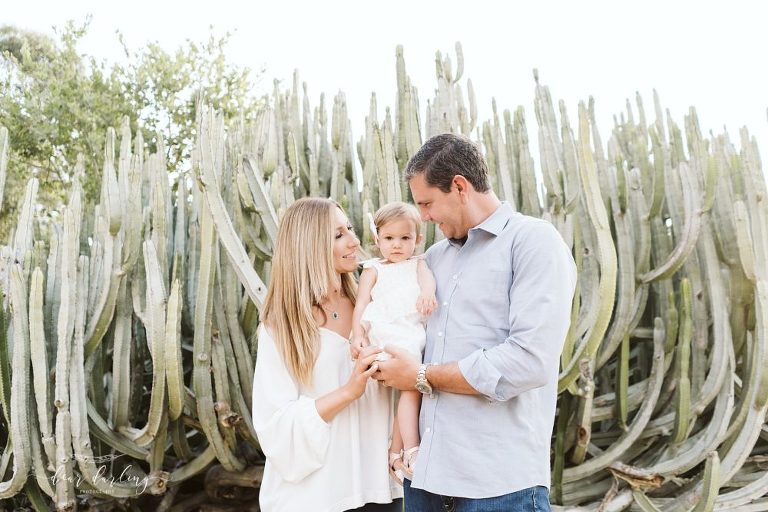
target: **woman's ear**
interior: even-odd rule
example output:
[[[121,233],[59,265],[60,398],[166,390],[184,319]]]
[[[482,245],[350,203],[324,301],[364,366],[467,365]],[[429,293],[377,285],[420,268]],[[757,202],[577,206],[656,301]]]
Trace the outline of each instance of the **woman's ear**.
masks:
[[[422,243],[424,236],[424,235],[420,233],[417,237],[416,241],[416,245],[418,245]]]

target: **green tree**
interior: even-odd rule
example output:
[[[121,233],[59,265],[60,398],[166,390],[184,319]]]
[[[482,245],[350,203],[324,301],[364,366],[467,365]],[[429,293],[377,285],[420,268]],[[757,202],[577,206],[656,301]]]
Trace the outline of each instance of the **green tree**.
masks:
[[[22,62],[22,49],[25,45],[28,51],[33,55],[35,60],[45,58],[51,60],[55,53],[55,42],[50,36],[32,31],[23,30],[11,25],[0,26],[0,54],[8,53],[19,62]]]
[[[10,137],[6,213],[12,214],[15,206],[14,201],[30,174],[38,175],[42,184],[41,202],[50,208],[56,208],[62,196],[78,154],[84,156],[89,179],[86,180],[86,189],[92,194],[96,183],[89,177],[98,174],[96,160],[107,128],[130,111],[116,99],[115,88],[103,65],[78,53],[76,47],[78,41],[85,33],[85,28],[68,24],[57,43],[52,38],[8,27],[2,28],[4,34],[2,95],[0,93],[0,123],[8,128]]]
[[[168,149],[169,166],[177,166],[187,161],[194,141],[196,118],[197,98],[200,94],[206,102],[222,112],[227,120],[242,115],[249,118],[262,103],[253,96],[254,85],[251,81],[250,69],[237,67],[227,62],[225,52],[230,37],[228,33],[220,38],[210,35],[207,41],[200,43],[189,40],[173,54],[167,53],[155,42],[133,53],[123,44],[128,62],[127,66],[116,68],[125,95],[134,111],[141,113],[140,120],[143,125],[162,133]]]
[[[155,42],[131,51],[124,43],[126,62],[109,64],[78,51],[78,43],[86,35],[90,19],[80,25],[69,21],[61,31],[54,29],[54,37],[5,25],[0,28],[0,124],[9,128],[10,146],[6,192],[0,224],[0,236],[6,237],[10,219],[15,217],[16,200],[29,176],[36,175],[42,180],[40,201],[44,208],[55,210],[62,204],[78,155],[82,155],[85,166],[84,188],[89,200],[98,198],[105,135],[109,127],[119,127],[124,116],[128,116],[134,133],[140,128],[152,151],[156,148],[158,135],[163,138],[169,171],[188,167],[190,141],[194,138],[195,100],[199,93],[228,117],[253,113],[261,101],[254,95],[250,69],[227,62],[225,52],[230,34],[219,37],[212,35],[203,44],[188,40],[173,53],[168,53]]]

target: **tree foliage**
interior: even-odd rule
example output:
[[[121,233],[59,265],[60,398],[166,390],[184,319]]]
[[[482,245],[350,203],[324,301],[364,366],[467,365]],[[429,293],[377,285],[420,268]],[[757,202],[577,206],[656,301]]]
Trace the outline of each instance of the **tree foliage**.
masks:
[[[222,111],[226,119],[242,115],[251,116],[259,105],[252,95],[253,85],[250,79],[249,70],[236,67],[226,61],[225,51],[229,35],[217,39],[212,34],[206,42],[198,43],[189,40],[173,54],[167,54],[157,43],[152,43],[132,54],[125,48],[130,63],[119,71],[119,81],[124,87],[124,92],[134,111],[141,113],[141,121],[147,126],[151,126],[163,134],[168,150],[169,162],[175,165],[187,160],[189,156],[189,148],[193,146],[196,121],[197,94],[203,96],[207,103]]]
[[[0,26],[0,124],[9,128],[10,146],[6,198],[0,223],[0,235],[5,236],[9,219],[14,217],[15,202],[29,176],[36,175],[41,181],[41,203],[45,209],[56,211],[61,205],[78,156],[82,154],[85,166],[84,188],[89,199],[97,198],[100,180],[104,140],[108,127],[120,127],[123,116],[129,116],[133,133],[140,129],[151,151],[156,149],[158,137],[163,137],[169,171],[188,167],[190,144],[194,136],[196,100],[199,93],[229,117],[253,113],[261,101],[255,96],[250,70],[227,61],[225,54],[230,34],[218,37],[211,34],[207,41],[199,42],[188,40],[171,54],[154,42],[133,51],[120,39],[126,56],[123,63],[109,63],[78,51],[79,42],[86,35],[90,19],[81,25],[69,22],[52,36],[24,30],[13,26]]]

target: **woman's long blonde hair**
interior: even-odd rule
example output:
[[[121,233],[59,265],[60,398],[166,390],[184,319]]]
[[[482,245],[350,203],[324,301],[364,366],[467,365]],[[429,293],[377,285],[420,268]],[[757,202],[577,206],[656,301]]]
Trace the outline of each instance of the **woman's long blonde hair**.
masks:
[[[293,203],[285,212],[280,224],[272,260],[271,279],[261,314],[261,319],[267,326],[288,369],[298,383],[305,386],[310,385],[312,372],[320,350],[320,337],[319,328],[313,316],[313,307],[320,307],[321,302],[329,295],[330,288],[337,280],[333,257],[333,245],[335,230],[334,208],[342,208],[332,200],[320,198],[303,198]],[[350,273],[341,274],[341,291],[355,303],[356,283]]]

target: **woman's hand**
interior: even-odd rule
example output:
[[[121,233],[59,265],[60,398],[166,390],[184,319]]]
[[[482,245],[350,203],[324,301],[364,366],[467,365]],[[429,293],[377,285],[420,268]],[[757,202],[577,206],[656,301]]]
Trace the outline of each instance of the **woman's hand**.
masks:
[[[347,383],[327,394],[315,400],[315,405],[320,416],[326,423],[330,422],[336,415],[350,404],[362,396],[365,391],[368,380],[378,369],[377,357],[382,350],[379,346],[370,346],[362,349]]]
[[[369,346],[361,349],[358,356],[349,379],[345,387],[353,400],[357,399],[364,393],[368,380],[378,369],[378,363],[376,360],[382,349],[377,346]]]

